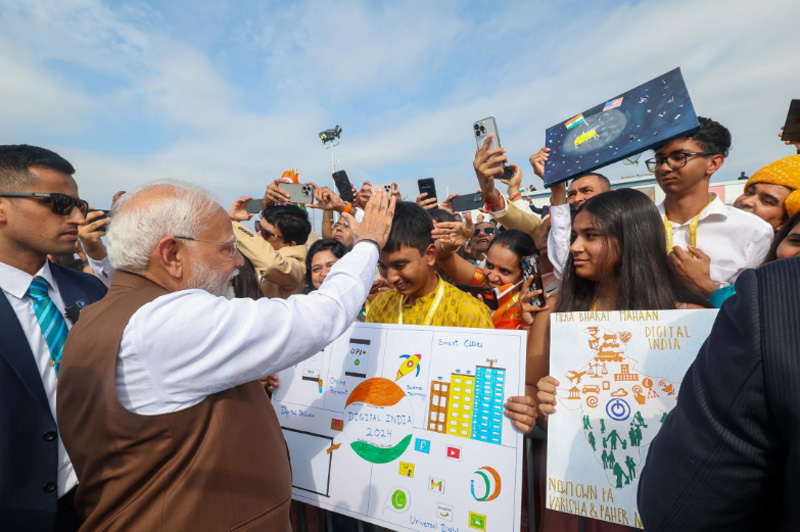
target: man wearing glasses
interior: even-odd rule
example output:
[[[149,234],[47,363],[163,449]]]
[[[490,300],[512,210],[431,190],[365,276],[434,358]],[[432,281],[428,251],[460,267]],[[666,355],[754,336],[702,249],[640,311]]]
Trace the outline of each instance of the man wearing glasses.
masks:
[[[227,298],[232,280],[243,261],[229,216],[210,193],[195,185],[166,180],[126,194],[116,205],[107,236],[109,258],[116,271],[107,297],[86,310],[67,341],[59,386],[58,421],[80,482],[75,501],[88,530],[173,531],[264,530],[290,532],[291,475],[287,450],[279,422],[259,379],[298,363],[328,345],[352,324],[371,288],[380,249],[386,244],[396,203],[382,192],[371,197],[361,224],[345,214],[357,238],[352,250],[332,267],[322,286],[311,294],[279,299]]]
[[[56,423],[56,388],[64,342],[82,307],[102,298],[107,290],[98,279],[48,262],[47,254],[73,254],[78,237],[78,225],[84,225],[88,204],[78,198],[78,187],[72,176],[75,170],[70,163],[52,151],[27,145],[0,145],[0,339],[0,473],[0,521],[6,530],[77,530],[82,523],[72,502],[78,480],[63,445]]]
[[[730,131],[716,121],[703,117],[698,117],[702,129],[688,137],[679,138],[655,149],[655,157],[646,161],[648,169],[653,172],[659,185],[666,195],[664,202],[659,205],[658,209],[664,221],[668,253],[676,269],[708,297],[718,288],[732,284],[743,270],[760,264],[769,248],[773,234],[772,227],[758,216],[727,206],[714,194],[709,193],[710,178],[723,164],[731,143]],[[700,283],[695,279],[707,279]]]
[[[256,235],[239,223],[253,216],[246,211],[246,197],[235,201],[228,214],[234,222],[235,232],[241,243],[241,252],[253,265],[259,277],[259,286],[264,296],[284,298],[302,292],[305,275],[305,259],[307,252],[306,242],[312,229],[306,212],[294,205],[283,205],[277,204],[269,206],[262,211],[262,216],[256,227],[261,235]]]

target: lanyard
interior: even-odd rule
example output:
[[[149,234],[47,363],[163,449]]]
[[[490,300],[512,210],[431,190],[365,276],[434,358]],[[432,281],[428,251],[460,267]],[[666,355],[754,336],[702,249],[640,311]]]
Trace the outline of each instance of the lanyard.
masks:
[[[664,221],[666,237],[666,243],[667,253],[673,252],[673,229],[671,223],[665,214]],[[689,229],[690,239],[690,246],[696,248],[697,246],[697,228],[702,211],[695,217],[694,217],[690,223]]]
[[[440,279],[439,282],[435,297],[430,307],[422,324],[420,325],[430,325],[433,319],[434,313],[440,304],[444,294],[445,285],[444,281]],[[398,324],[403,325],[403,311],[404,303],[406,298],[402,297],[399,301],[399,315]]]
[[[697,248],[697,231],[699,220],[705,208],[705,206],[696,217],[695,217],[690,221],[689,232],[690,240],[689,245],[692,247]],[[666,237],[666,250],[668,254],[673,251],[673,230],[672,225],[665,212],[664,221]],[[710,200],[706,207],[712,202]]]

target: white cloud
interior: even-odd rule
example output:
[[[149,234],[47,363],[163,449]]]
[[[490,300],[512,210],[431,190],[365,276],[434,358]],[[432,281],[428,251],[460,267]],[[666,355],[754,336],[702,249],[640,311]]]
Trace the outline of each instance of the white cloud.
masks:
[[[301,2],[280,8],[259,5],[213,9],[192,16],[220,18],[212,26],[234,28],[235,34],[220,36],[218,41],[167,32],[167,18],[155,8],[136,3],[113,7],[91,0],[22,3],[0,0],[0,51],[1,134],[6,142],[18,142],[21,132],[61,151],[78,167],[82,193],[99,204],[116,191],[160,176],[188,179],[213,189],[226,203],[242,194],[260,193],[267,182],[289,166],[299,166],[303,178],[325,183],[330,177],[330,159],[315,134],[339,122],[345,130],[337,154],[353,180],[398,181],[408,197],[416,190],[416,178],[432,175],[453,190],[473,190],[471,122],[489,115],[497,117],[504,146],[530,177],[526,158],[543,144],[545,129],[570,115],[680,65],[699,114],[718,119],[734,133],[734,151],[725,169],[733,176],[790,153],[775,138],[800,77],[792,35],[800,8],[794,1],[772,2],[757,9],[718,0],[699,3],[676,1],[666,10],[652,3],[600,4],[579,8],[535,4],[483,6],[479,15],[458,3],[372,4],[361,2]],[[132,117],[176,139],[142,151],[107,145],[88,135],[69,134]],[[119,85],[98,96],[53,67],[55,60],[113,79]],[[611,177],[630,171],[616,167],[609,169]],[[141,140],[133,137],[123,141],[135,146]],[[170,18],[182,10],[172,6]]]

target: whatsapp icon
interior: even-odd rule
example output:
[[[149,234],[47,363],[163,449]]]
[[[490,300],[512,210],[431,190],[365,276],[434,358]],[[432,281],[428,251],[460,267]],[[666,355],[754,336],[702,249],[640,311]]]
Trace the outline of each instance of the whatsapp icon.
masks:
[[[410,494],[408,490],[403,488],[395,488],[385,505],[383,509],[389,509],[397,513],[403,513],[408,509],[410,501]]]

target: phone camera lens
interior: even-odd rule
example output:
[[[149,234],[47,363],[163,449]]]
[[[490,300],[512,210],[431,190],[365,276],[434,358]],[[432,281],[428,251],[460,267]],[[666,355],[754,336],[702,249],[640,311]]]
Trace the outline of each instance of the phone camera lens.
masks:
[[[479,129],[479,124],[474,124],[474,129],[477,130]]]
[[[480,137],[481,136],[481,132],[476,130],[475,133],[476,137]]]

